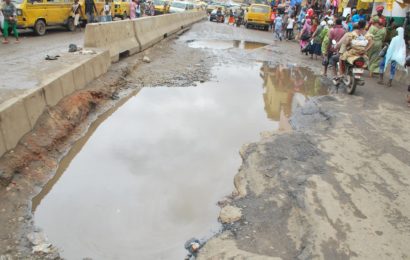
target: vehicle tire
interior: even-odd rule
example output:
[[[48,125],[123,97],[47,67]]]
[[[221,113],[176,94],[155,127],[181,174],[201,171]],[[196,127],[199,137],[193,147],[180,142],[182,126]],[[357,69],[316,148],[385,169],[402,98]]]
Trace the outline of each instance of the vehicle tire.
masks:
[[[70,17],[69,19],[68,17],[67,24],[67,28],[69,31],[73,31],[75,30],[74,19],[75,18]]]
[[[127,19],[128,17],[127,13],[125,12],[124,12],[121,18],[123,20]]]
[[[346,84],[346,90],[349,95],[353,95],[355,92],[357,84],[357,80],[355,79],[353,74],[351,70],[350,70],[348,74],[349,82],[349,84]]]
[[[34,26],[34,30],[35,34],[39,35],[37,36],[41,36],[45,35],[46,31],[46,24],[44,20],[40,19],[38,20],[37,20]]]
[[[250,26],[247,22],[245,26],[248,30],[250,27]]]

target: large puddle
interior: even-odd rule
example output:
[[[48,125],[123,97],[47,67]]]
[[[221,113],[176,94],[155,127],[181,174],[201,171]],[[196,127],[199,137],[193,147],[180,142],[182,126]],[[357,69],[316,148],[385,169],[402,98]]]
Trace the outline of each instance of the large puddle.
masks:
[[[238,152],[242,144],[258,140],[260,132],[288,128],[287,119],[294,108],[304,103],[306,96],[325,94],[324,90],[310,71],[290,65],[272,68],[267,64],[257,63],[253,66],[241,66],[217,68],[213,71],[218,81],[204,83],[197,87],[185,88],[145,88],[129,100],[86,136],[60,166],[58,178],[54,179],[45,191],[33,200],[35,211],[35,224],[43,229],[53,244],[61,249],[63,257],[67,259],[81,259],[88,257],[95,259],[183,259],[186,253],[183,247],[184,242],[191,237],[208,237],[219,230],[217,201],[233,191],[233,178],[241,163]]]

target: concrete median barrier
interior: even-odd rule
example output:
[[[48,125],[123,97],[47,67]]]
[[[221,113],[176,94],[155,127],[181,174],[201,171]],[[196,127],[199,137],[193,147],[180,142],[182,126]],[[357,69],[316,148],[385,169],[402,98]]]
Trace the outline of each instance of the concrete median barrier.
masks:
[[[175,14],[170,14],[151,17],[145,17],[132,20],[117,21],[108,23],[88,24],[85,32],[84,47],[89,48],[89,47],[107,49],[109,50],[112,62],[118,61],[121,54],[124,53],[131,55],[146,49],[168,36],[195,22],[197,22],[206,17],[206,12],[187,12]]]
[[[125,53],[130,55],[140,51],[140,47],[135,35],[133,24],[132,20],[125,20],[119,21],[105,23],[87,24],[85,32],[84,41],[84,47],[89,48],[97,48],[108,49],[110,53],[111,59],[114,62],[118,61],[120,54]]]
[[[54,106],[64,97],[78,90],[85,88],[87,84],[107,71],[111,62],[109,52],[105,50],[97,50],[96,54],[84,56],[71,54],[63,55],[60,59],[47,74],[48,76],[46,80],[42,81],[38,87],[28,90],[21,95],[5,102],[0,105],[0,157],[6,152],[14,148],[22,137],[33,129],[38,119],[42,114],[47,106]]]
[[[33,129],[38,119],[48,106],[55,106],[61,99],[77,90],[83,89],[86,85],[107,71],[111,63],[118,61],[121,54],[131,55],[150,47],[164,38],[202,19],[206,16],[205,12],[186,12],[178,14],[171,14],[159,16],[97,24],[88,24],[85,31],[84,48],[98,48],[94,55],[77,55],[71,54],[63,55],[58,61],[54,61],[50,69],[40,71],[45,79],[36,88],[28,90],[24,94],[0,104],[0,156],[15,147],[23,136]]]

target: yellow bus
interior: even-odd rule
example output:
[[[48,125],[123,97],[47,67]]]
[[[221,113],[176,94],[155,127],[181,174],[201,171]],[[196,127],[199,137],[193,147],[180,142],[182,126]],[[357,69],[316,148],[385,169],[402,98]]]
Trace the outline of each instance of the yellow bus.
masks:
[[[33,29],[37,35],[41,36],[46,35],[47,27],[52,26],[64,26],[70,31],[74,31],[74,19],[72,16],[72,10],[73,0],[14,0],[17,10],[17,26],[21,29]],[[98,17],[104,5],[104,0],[95,0],[97,11],[96,17]],[[86,17],[84,13],[85,9],[84,0],[80,1],[82,9],[81,20],[85,21]]]
[[[121,18],[122,19],[126,19],[130,17],[130,0],[114,0],[112,7],[113,17]]]

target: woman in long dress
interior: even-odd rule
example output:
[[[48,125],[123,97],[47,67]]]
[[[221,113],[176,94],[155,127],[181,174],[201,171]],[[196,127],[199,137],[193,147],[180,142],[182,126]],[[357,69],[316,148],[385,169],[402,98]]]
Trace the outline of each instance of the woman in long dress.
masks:
[[[312,25],[311,19],[306,19],[305,23],[299,35],[300,42],[300,46],[302,50],[309,42],[311,34],[311,27],[312,29],[311,23]],[[305,38],[308,36],[309,36],[309,38]]]
[[[373,73],[380,73],[379,65],[382,59],[383,58],[379,56],[380,52],[383,48],[383,44],[386,36],[386,28],[379,23],[379,19],[378,17],[374,17],[372,21],[372,25],[369,29],[368,34],[372,35],[373,43],[372,47],[369,49],[368,54],[369,60],[369,64],[368,68],[370,73],[370,77],[372,77]]]
[[[132,0],[130,3],[130,17],[131,19],[135,19],[136,17],[136,11],[137,5],[136,0]]]

